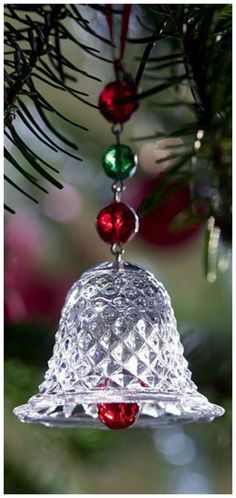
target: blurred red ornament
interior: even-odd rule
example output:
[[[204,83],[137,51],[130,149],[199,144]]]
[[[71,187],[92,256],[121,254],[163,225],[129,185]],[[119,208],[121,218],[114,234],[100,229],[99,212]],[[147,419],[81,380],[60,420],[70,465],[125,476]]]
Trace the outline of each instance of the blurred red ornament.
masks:
[[[189,185],[181,186],[177,189],[177,182],[171,179],[164,188],[163,198],[155,207],[148,212],[143,214],[140,220],[139,236],[150,243],[161,247],[170,248],[182,243],[186,243],[198,235],[202,228],[203,224],[201,217],[205,210],[204,201],[197,201],[194,205],[196,212],[196,218],[193,217],[191,222],[186,223],[187,218],[192,216],[191,199],[191,194]],[[154,180],[144,181],[134,184],[134,189],[132,197],[128,196],[125,198],[137,208],[141,205],[145,198],[155,190],[164,175],[164,173]],[[178,226],[173,222],[177,221],[178,216]]]
[[[27,281],[30,277],[30,283],[28,280],[25,284],[21,281],[16,279],[14,283],[14,287],[9,287],[5,286],[4,307],[5,323],[17,323],[39,319],[43,321],[46,320],[57,320],[60,314],[61,307],[63,304],[65,296],[72,279],[63,279],[51,280],[39,273],[34,273],[26,275]]]
[[[134,424],[135,420],[136,420],[139,409],[138,403],[102,403],[98,405],[98,416],[101,422],[111,429],[115,430],[124,429],[129,427]]]
[[[139,226],[139,220],[134,210],[125,204],[123,203],[114,201],[99,211],[96,222],[96,227],[99,235],[104,242],[111,244],[121,244],[125,243],[133,237],[138,230]]]
[[[130,101],[123,103],[119,103],[119,101],[129,97],[134,98],[136,97],[136,88],[132,80],[124,81],[126,80],[119,81],[119,80],[110,83],[104,88],[100,94],[98,103],[100,111],[107,120],[108,121],[115,124],[120,123],[127,121],[138,107],[137,101]]]
[[[14,323],[39,319],[56,320],[60,313],[66,291],[73,280],[73,276],[50,277],[42,271],[42,265],[45,259],[45,253],[47,249],[47,239],[44,227],[39,218],[26,210],[7,218],[5,229],[5,264],[4,273],[5,277],[4,282],[4,314],[5,322],[10,323]]]

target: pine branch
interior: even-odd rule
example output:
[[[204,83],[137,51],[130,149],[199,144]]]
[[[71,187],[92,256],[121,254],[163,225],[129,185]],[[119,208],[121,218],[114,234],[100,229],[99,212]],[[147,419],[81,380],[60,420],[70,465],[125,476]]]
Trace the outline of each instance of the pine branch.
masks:
[[[24,57],[24,68],[21,67],[21,57],[23,53],[17,45],[13,38],[14,33],[17,37],[18,33],[10,23],[5,23],[5,26],[8,30],[6,35],[8,40],[15,49],[15,59],[16,69],[20,72],[14,79],[10,88],[6,90],[5,109],[5,119],[7,124],[12,121],[12,116],[11,109],[17,97],[21,92],[27,79],[31,76],[32,72],[41,56],[45,54],[45,47],[48,45],[49,37],[52,31],[57,25],[57,20],[61,18],[61,14],[64,9],[64,5],[54,5],[52,8],[51,13],[45,16],[45,23],[42,29],[38,26],[38,38],[35,38],[34,31],[29,29],[28,33],[32,51],[28,59]]]
[[[224,241],[231,242],[231,152],[229,146],[231,139],[231,34],[232,13],[229,5],[185,5],[146,6],[145,13],[150,13],[150,25],[141,21],[142,26],[148,28],[148,35],[138,39],[127,39],[131,43],[158,43],[158,40],[169,41],[170,54],[150,57],[140,57],[139,72],[143,65],[147,66],[144,76],[147,83],[153,80],[161,80],[158,85],[143,89],[137,96],[137,100],[156,97],[152,104],[156,108],[167,107],[187,106],[194,111],[195,121],[192,128],[180,129],[168,134],[163,134],[163,138],[174,136],[185,138],[187,133],[192,139],[192,157],[197,160],[197,164],[204,163],[207,159],[208,165],[205,175],[209,184],[208,210],[214,217],[221,230]],[[192,95],[192,101],[159,102],[158,98],[159,92],[164,92],[173,86],[177,88],[183,84],[188,86]],[[161,199],[161,181],[154,192],[145,200],[141,209],[152,209]],[[212,201],[211,189],[219,189],[218,202]],[[175,173],[175,166],[169,168],[166,175],[167,179]],[[199,166],[194,168],[195,172],[195,181],[198,181]],[[192,158],[183,157],[182,168]],[[160,33],[160,27],[165,20],[165,28]],[[184,66],[186,72],[178,74]],[[139,137],[143,141],[149,137]],[[198,139],[198,129],[201,132]],[[196,149],[195,145],[196,139],[198,143]]]
[[[91,32],[87,22],[75,8],[71,10],[69,5],[57,4],[47,5],[41,4],[32,5],[28,4],[22,5],[10,4],[6,6],[5,18],[5,43],[6,47],[5,56],[5,104],[4,123],[7,137],[24,157],[32,168],[48,181],[61,189],[61,184],[40,166],[40,162],[58,173],[54,167],[41,159],[37,153],[28,146],[20,135],[20,126],[14,124],[14,120],[16,116],[38,140],[55,152],[60,151],[80,162],[82,159],[57,143],[56,138],[72,149],[78,150],[78,146],[61,133],[50,121],[48,113],[53,113],[72,125],[77,127],[84,131],[88,131],[87,127],[81,124],[73,122],[52,106],[39,91],[35,82],[39,80],[46,85],[70,94],[84,104],[96,108],[98,107],[87,100],[88,94],[68,85],[67,80],[76,81],[77,74],[95,81],[101,81],[97,77],[78,68],[62,53],[64,40],[71,40],[76,47],[94,56],[99,54],[99,49],[88,46],[73,38],[63,23],[65,19],[71,19]],[[6,149],[6,160],[11,156],[11,164],[17,168],[18,163]],[[44,131],[37,116],[45,127]],[[21,174],[25,170],[20,166]],[[26,178],[30,179],[30,175],[25,175]],[[91,33],[94,37],[97,33]],[[31,183],[35,181],[31,179]]]

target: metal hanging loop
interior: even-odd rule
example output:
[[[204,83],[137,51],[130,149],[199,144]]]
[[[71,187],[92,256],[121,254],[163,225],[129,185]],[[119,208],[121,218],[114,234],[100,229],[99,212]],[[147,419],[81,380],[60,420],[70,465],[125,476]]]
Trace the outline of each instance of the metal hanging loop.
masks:
[[[116,262],[119,270],[120,269],[123,267],[123,256],[125,251],[122,245],[116,243],[111,246],[111,252],[116,258]]]
[[[120,202],[121,200],[121,196],[123,192],[124,192],[126,188],[122,180],[118,181],[115,181],[112,186],[112,190],[114,194],[114,199],[116,202]]]
[[[115,123],[115,125],[114,123],[111,129],[112,133],[116,136],[116,139],[117,145],[120,145],[120,136],[123,131],[123,125],[119,123]]]

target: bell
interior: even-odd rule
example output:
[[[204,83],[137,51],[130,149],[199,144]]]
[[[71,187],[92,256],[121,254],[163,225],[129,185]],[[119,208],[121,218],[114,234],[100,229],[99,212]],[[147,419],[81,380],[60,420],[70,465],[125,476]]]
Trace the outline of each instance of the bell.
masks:
[[[51,427],[73,427],[122,429],[127,427],[152,428],[173,424],[195,422],[208,422],[224,414],[224,409],[208,402],[207,398],[198,392],[197,387],[191,379],[191,373],[185,358],[169,296],[164,287],[149,271],[126,262],[118,267],[116,263],[107,262],[85,272],[69,291],[63,308],[53,351],[43,383],[39,387],[39,393],[30,398],[27,404],[15,408],[14,413],[22,422],[42,424]]]

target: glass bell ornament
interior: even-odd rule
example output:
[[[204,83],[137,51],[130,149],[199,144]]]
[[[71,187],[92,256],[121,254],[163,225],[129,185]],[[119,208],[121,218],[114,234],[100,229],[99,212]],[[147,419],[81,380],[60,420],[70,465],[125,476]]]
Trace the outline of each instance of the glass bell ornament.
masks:
[[[130,427],[151,428],[173,424],[192,422],[208,422],[224,414],[224,409],[209,402],[206,397],[199,393],[196,386],[192,380],[187,361],[184,357],[176,322],[169,296],[164,287],[149,271],[126,262],[120,264],[107,262],[85,272],[69,291],[62,311],[53,351],[43,383],[39,387],[39,393],[30,398],[27,404],[15,408],[14,413],[22,422],[42,424],[51,427],[69,427],[105,429],[121,429]]]

